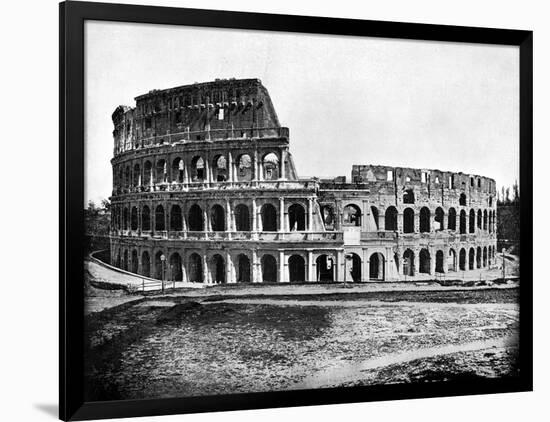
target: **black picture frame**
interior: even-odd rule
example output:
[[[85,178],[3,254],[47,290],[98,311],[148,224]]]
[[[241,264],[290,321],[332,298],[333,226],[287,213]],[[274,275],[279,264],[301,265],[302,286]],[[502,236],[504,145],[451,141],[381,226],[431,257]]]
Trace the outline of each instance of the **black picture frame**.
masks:
[[[532,390],[532,297],[532,211],[533,61],[533,35],[532,31],[403,23],[316,17],[279,15],[70,1],[59,5],[60,28],[60,93],[60,187],[60,357],[60,419],[65,420],[79,420],[266,408],[417,398],[515,392]],[[443,41],[518,46],[520,57],[520,118],[521,262],[522,282],[520,288],[520,377],[512,382],[504,379],[479,381],[474,385],[458,382],[441,382],[418,385],[389,385],[281,392],[250,393],[203,397],[92,402],[84,402],[83,387],[83,306],[84,214],[84,24],[86,20],[110,21],[258,30]]]

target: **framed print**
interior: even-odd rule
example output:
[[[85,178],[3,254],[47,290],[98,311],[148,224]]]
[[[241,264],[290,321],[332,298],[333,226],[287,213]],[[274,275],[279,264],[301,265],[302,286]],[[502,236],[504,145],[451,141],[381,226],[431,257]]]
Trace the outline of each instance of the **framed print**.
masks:
[[[60,239],[60,418],[73,420],[524,391],[532,390],[532,35],[531,31],[431,25],[80,2],[60,4]]]

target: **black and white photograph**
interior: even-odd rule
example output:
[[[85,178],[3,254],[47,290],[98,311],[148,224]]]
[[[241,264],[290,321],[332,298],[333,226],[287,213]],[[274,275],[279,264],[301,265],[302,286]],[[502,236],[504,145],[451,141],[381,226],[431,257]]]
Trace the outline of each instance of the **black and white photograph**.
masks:
[[[458,381],[473,385],[484,379],[515,379],[521,370],[518,358],[520,268],[519,47],[513,46],[93,21],[85,22],[85,225],[86,232],[84,357],[85,401],[188,397],[342,387]]]

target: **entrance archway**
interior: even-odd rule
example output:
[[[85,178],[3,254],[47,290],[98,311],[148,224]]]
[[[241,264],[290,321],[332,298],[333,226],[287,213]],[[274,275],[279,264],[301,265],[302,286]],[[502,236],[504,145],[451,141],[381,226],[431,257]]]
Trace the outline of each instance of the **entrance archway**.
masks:
[[[361,282],[362,270],[361,268],[362,266],[361,258],[356,254],[355,253],[351,253],[351,265],[352,263],[351,274],[352,280],[355,282]]]
[[[288,258],[289,276],[289,282],[305,282],[305,261],[303,257],[299,255],[293,255]]]
[[[288,210],[289,226],[289,231],[304,231],[306,226],[305,219],[305,212],[304,207],[300,204],[295,203],[291,205]]]
[[[369,279],[372,280],[383,281],[385,278],[384,269],[385,265],[385,261],[384,257],[382,253],[377,252],[370,255],[369,262]]]
[[[275,259],[272,255],[266,255],[262,256],[261,260],[262,272],[262,278],[263,282],[272,283],[277,282],[277,263]]]
[[[242,283],[251,283],[250,265],[250,261],[248,257],[244,254],[240,254],[237,258],[237,264],[238,269],[237,278],[237,282]]]
[[[181,256],[177,253],[173,253],[170,258],[170,269],[171,281],[182,281],[183,279],[182,264]]]
[[[271,204],[264,204],[261,209],[261,213],[262,229],[264,231],[277,231],[277,211],[275,207]]]
[[[316,261],[317,275],[317,281],[324,282],[334,282],[334,263],[332,258],[324,254],[317,257]]]
[[[150,277],[150,257],[148,252],[144,251],[142,254],[142,275],[148,277]]]
[[[449,249],[449,253],[447,259],[447,271],[450,272],[454,272],[457,270],[456,253],[453,249]]]
[[[189,281],[192,282],[203,283],[203,278],[202,261],[200,256],[196,253],[192,253],[189,257],[189,264],[188,268],[189,276]]]
[[[444,255],[443,251],[439,250],[436,253],[436,259],[435,272],[439,273],[443,273],[444,271]]]
[[[414,252],[410,249],[406,249],[403,255],[403,275],[408,276],[414,276]]]
[[[429,274],[430,272],[430,267],[431,259],[430,254],[428,250],[424,248],[425,249],[421,249],[419,256],[420,261],[419,262],[419,272]]]
[[[210,266],[211,266],[210,270],[211,278],[214,283],[226,283],[225,263],[224,259],[220,254],[215,254],[211,260]]]

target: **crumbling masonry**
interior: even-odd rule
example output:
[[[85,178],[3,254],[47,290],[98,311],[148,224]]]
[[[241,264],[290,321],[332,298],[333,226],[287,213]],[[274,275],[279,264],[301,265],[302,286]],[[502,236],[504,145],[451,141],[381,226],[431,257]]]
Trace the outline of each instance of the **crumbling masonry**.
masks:
[[[119,106],[113,113],[114,141],[111,246],[111,262],[122,269],[157,279],[210,283],[265,282],[395,281],[434,278],[440,273],[459,279],[470,271],[494,266],[496,243],[496,181],[485,177],[433,170],[367,165],[353,165],[350,184],[344,176],[329,180],[298,178],[289,148],[289,130],[280,124],[266,88],[256,79],[229,79],[153,91],[136,98],[136,107]]]

